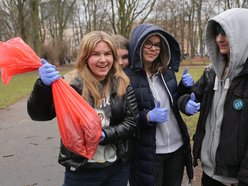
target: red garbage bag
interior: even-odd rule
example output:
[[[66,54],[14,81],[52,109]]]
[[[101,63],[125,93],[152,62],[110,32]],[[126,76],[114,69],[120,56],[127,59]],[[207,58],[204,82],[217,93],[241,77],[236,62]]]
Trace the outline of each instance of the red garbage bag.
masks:
[[[62,141],[65,146],[68,149],[89,159],[93,157],[101,136],[101,132],[102,130],[101,125],[101,121],[99,115],[95,111],[75,90],[67,83],[62,79],[59,79],[52,84],[53,97],[57,118],[59,125],[60,135],[63,136]]]
[[[41,63],[39,58],[31,48],[19,37],[8,40],[8,41],[4,42],[0,42],[0,62],[1,74],[2,82],[6,85],[8,84],[11,79],[13,75],[22,73],[27,72],[33,71],[37,69],[41,66]]]
[[[90,159],[92,158],[99,143],[102,131],[100,118],[96,112],[76,91],[61,78],[52,84],[52,89],[54,102],[58,124],[60,135],[63,143],[66,148],[73,152],[86,158]],[[7,85],[12,77],[13,75],[32,71],[36,70],[42,65],[39,57],[35,53],[21,38],[17,37],[9,40],[6,42],[0,42],[0,63],[1,75],[3,83]]]

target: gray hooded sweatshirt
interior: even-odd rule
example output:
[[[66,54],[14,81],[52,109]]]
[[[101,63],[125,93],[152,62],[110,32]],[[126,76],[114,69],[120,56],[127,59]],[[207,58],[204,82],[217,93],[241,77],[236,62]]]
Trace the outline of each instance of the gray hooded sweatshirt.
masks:
[[[232,183],[238,183],[238,179],[229,177],[218,176],[214,174],[215,161],[216,151],[219,144],[219,140],[224,110],[224,105],[227,93],[229,86],[232,81],[238,74],[241,71],[248,56],[248,9],[235,8],[226,11],[210,19],[207,24],[206,29],[206,45],[209,57],[212,64],[212,67],[216,73],[214,88],[215,93],[214,94],[213,103],[208,116],[205,129],[206,131],[203,141],[201,151],[201,161],[204,172],[209,176],[223,183],[229,184]],[[224,58],[220,53],[217,45],[215,39],[215,35],[213,31],[216,22],[221,25],[221,26],[225,32],[229,42],[230,50],[230,59],[229,64],[226,68],[226,62]],[[224,69],[226,74],[223,76]]]

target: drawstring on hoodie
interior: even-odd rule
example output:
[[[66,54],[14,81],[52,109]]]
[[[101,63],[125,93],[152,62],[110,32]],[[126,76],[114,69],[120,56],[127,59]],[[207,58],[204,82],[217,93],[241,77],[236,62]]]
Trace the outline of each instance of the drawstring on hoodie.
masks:
[[[221,79],[220,81],[217,75],[215,78],[214,86],[213,90],[218,90],[219,88],[219,84],[221,83]],[[224,89],[227,90],[228,89],[230,85],[230,81],[229,77],[227,78],[224,80],[223,79],[224,85]]]

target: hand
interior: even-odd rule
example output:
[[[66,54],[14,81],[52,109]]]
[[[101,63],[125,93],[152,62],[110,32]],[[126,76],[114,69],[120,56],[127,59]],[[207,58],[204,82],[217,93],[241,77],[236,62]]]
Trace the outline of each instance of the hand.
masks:
[[[194,81],[191,75],[191,74],[188,73],[188,68],[187,66],[184,70],[183,74],[182,75],[182,80],[183,84],[187,87],[192,87],[194,83]]]
[[[192,92],[190,96],[190,99],[187,103],[185,109],[186,113],[192,115],[199,111],[200,107],[200,103],[195,102],[195,94]]]
[[[41,59],[42,64],[43,64],[39,69],[39,74],[41,79],[44,85],[49,86],[60,77],[60,73],[57,71],[55,66],[50,64],[51,63],[48,63],[45,59]]]
[[[102,130],[102,134],[100,140],[100,144],[105,138],[105,134]]]
[[[154,122],[162,123],[167,122],[168,118],[168,109],[164,108],[160,108],[160,102],[156,102],[155,108],[152,110],[148,112],[149,120],[149,121]]]

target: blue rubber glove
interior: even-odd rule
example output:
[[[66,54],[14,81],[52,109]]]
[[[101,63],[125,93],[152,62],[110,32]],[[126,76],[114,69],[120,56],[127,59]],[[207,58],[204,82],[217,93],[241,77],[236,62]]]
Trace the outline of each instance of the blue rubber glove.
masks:
[[[200,107],[201,107],[200,103],[195,102],[196,98],[195,100],[195,94],[192,92],[190,96],[190,98],[186,105],[185,109],[186,113],[192,115],[199,111]]]
[[[160,108],[160,102],[156,102],[155,108],[152,110],[148,112],[149,116],[149,121],[151,122],[155,122],[162,123],[167,122],[168,118],[168,109],[164,108]]]
[[[182,81],[184,85],[184,86],[188,87],[192,87],[194,83],[194,81],[191,75],[191,74],[188,73],[188,68],[187,66],[184,70],[183,74],[182,75]]]
[[[50,64],[51,63],[48,63],[45,59],[41,59],[42,64],[43,64],[39,69],[39,75],[44,85],[49,86],[60,77],[60,73],[57,71],[55,66]]]
[[[100,144],[105,138],[105,134],[102,130],[102,134],[100,140]]]

